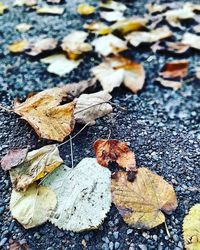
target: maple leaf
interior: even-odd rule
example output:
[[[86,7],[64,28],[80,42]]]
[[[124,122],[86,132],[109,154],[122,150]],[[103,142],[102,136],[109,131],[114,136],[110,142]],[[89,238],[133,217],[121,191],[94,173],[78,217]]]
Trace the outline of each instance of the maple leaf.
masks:
[[[106,91],[100,91],[95,93],[89,94],[82,94],[77,100],[75,109],[74,113],[76,122],[84,124],[90,123],[90,125],[96,124],[95,123],[95,119],[102,117],[112,112],[112,106],[107,102],[113,97]]]
[[[109,210],[111,205],[111,197],[110,186],[111,182],[110,175],[111,175],[109,170],[100,166],[94,158],[83,158],[76,167],[71,169],[63,165],[57,169],[44,180],[43,185],[50,187],[56,194],[58,202],[55,212],[51,215],[50,222],[62,229],[78,232],[90,229],[95,229],[100,226]]]
[[[95,7],[90,5],[86,3],[82,4],[80,4],[77,8],[77,12],[81,15],[85,15],[83,16],[87,15],[86,16],[91,14],[95,12]]]
[[[35,130],[39,137],[51,140],[61,141],[72,132],[75,124],[73,113],[75,104],[75,102],[68,103],[63,105],[59,105],[62,101],[68,94],[61,88],[53,88],[45,90],[27,99],[22,103],[15,103],[14,108],[14,112],[19,115],[31,125]]]
[[[178,77],[182,78],[188,75],[188,70],[189,62],[186,60],[177,60],[175,61],[174,61],[166,63],[162,72],[159,74],[165,78],[174,78]]]
[[[54,145],[48,145],[36,150],[34,150],[28,153],[26,157],[16,168],[12,168],[10,171],[10,175],[12,183],[14,187],[17,191],[26,190],[30,184],[42,178],[59,166],[63,163],[63,160],[60,158],[58,148]]]
[[[29,187],[27,191],[23,192],[18,192],[13,189],[11,195],[10,206],[10,210],[13,217],[15,219],[26,229],[34,227],[42,224],[48,220],[51,214],[52,213],[56,206],[57,201],[55,193],[49,188],[47,187],[39,186],[35,184],[34,184]]]
[[[186,250],[199,250],[200,248],[200,230],[199,232],[200,226],[200,204],[195,204],[190,210],[188,215],[185,216],[183,223],[183,236]]]
[[[114,139],[110,140],[103,139],[100,139],[96,140],[93,146],[96,156],[98,163],[103,166],[108,166],[109,162],[116,162],[119,166],[120,167],[125,169],[128,171],[137,171],[135,157],[134,152],[133,152],[129,149],[127,144]]]
[[[131,226],[138,229],[150,229],[157,226],[161,224],[165,221],[165,217],[162,211],[170,215],[172,211],[176,209],[177,203],[176,196],[172,185],[168,184],[163,178],[152,172],[146,168],[143,167],[138,169],[138,174],[137,172],[136,178],[133,182],[127,181],[127,172],[118,172],[114,179],[112,179],[112,186],[111,188],[113,201],[123,218],[126,223]]]

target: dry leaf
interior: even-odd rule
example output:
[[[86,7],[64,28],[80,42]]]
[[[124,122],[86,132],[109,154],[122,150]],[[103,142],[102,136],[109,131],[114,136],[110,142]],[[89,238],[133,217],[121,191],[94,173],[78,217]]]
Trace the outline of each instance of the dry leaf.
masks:
[[[158,28],[149,32],[141,31],[136,32],[132,32],[126,36],[126,38],[130,43],[132,45],[136,47],[140,45],[142,43],[149,43],[156,42],[162,39],[168,38],[168,37],[172,36],[172,32],[171,31],[167,26],[163,26],[163,27]]]
[[[31,7],[35,5],[37,5],[37,0],[15,0],[13,4],[13,6],[24,6]]]
[[[165,65],[162,72],[159,74],[165,78],[174,78],[178,77],[182,78],[186,76],[187,76],[188,72],[189,62],[186,60],[176,60],[178,61],[173,61],[165,64]]]
[[[88,24],[84,24],[83,26],[85,30],[86,29],[93,33],[100,35],[106,35],[110,33],[111,33],[111,28],[106,25],[106,24],[102,22],[95,21],[93,22]]]
[[[175,193],[172,185],[168,184],[163,178],[152,172],[146,168],[143,167],[138,169],[138,172],[136,176],[136,179],[132,182],[127,181],[127,172],[118,172],[114,179],[112,179],[112,198],[114,203],[118,209],[124,220],[128,225],[138,229],[150,229],[155,227],[161,224],[165,221],[165,217],[163,213],[171,214],[173,210],[175,210],[177,206],[177,201]]]
[[[29,186],[36,181],[44,177],[49,173],[59,166],[63,163],[63,160],[60,158],[58,148],[54,145],[50,145],[40,148],[40,149],[29,152],[25,160],[15,168],[11,169],[10,171],[10,175],[13,186],[17,191],[25,191],[28,187]]]
[[[29,30],[29,29],[33,26],[26,23],[21,23],[17,25],[15,26],[17,27],[15,27],[17,31],[21,32],[22,33],[23,33]]]
[[[5,4],[4,6],[4,3],[0,2],[0,14],[3,14],[5,11],[5,10],[9,9],[8,8]]]
[[[28,47],[29,46],[29,42],[26,40],[22,40],[20,41],[16,41],[11,44],[8,46],[8,50],[13,53],[17,53],[25,51]]]
[[[42,224],[48,220],[51,214],[56,207],[57,202],[55,193],[49,188],[48,187],[38,186],[35,184],[31,185],[26,192],[18,192],[13,189],[11,194],[10,207],[11,213],[14,219],[15,219],[26,229],[34,227]]]
[[[45,38],[41,39],[38,39],[38,40],[34,42],[30,42],[29,47],[30,51],[26,53],[32,56],[36,56],[42,53],[43,52],[51,50],[54,50],[55,49],[57,45],[57,41],[55,39],[51,38]]]
[[[165,51],[172,52],[176,54],[182,54],[186,52],[187,52],[190,47],[189,45],[181,42],[166,42],[162,45],[161,43],[163,42],[158,42],[154,44],[151,47],[152,50],[155,54],[158,51]]]
[[[162,12],[166,10],[167,6],[166,5],[162,5],[149,3],[145,5],[146,8],[150,14],[152,14]]]
[[[200,50],[200,36],[199,36],[195,34],[189,33],[185,33],[183,37],[183,38],[182,42],[189,45],[190,47],[195,49]]]
[[[37,8],[37,13],[40,14],[48,14],[59,15],[63,14],[64,10],[64,8],[53,6],[42,6],[44,7]]]
[[[200,248],[200,208],[200,202],[199,204],[195,204],[190,210],[188,215],[185,216],[183,224],[183,236],[186,250],[199,250]]]
[[[89,34],[83,31],[75,31],[69,34],[70,35],[65,36],[62,42],[61,46],[63,50],[63,51],[67,52],[68,57],[73,60],[77,59],[82,53],[87,52],[92,50],[92,46],[88,43],[85,42],[86,39],[88,35]]]
[[[67,58],[65,54],[54,54],[54,55],[46,57],[40,60],[41,62],[46,64],[50,64],[47,69],[48,72],[53,73],[60,76],[64,76],[65,74],[69,73],[74,69],[78,67],[81,61],[82,60],[71,60]]]
[[[24,161],[26,157],[28,152],[28,148],[25,148],[21,149],[15,149],[9,150],[5,156],[1,159],[1,165],[2,169],[6,171],[11,169],[11,168],[15,167],[20,164]]]
[[[19,241],[15,240],[9,240],[9,250],[27,250],[31,249],[29,247],[24,240]]]
[[[44,180],[43,185],[50,187],[55,191],[58,202],[55,212],[51,215],[50,221],[59,228],[62,229],[78,232],[86,230],[98,228],[102,223],[111,206],[111,200],[110,183],[111,185],[110,175],[111,175],[109,170],[100,166],[94,158],[84,158],[76,167],[71,169],[64,166],[59,167]]]
[[[99,139],[95,141],[94,145],[93,145],[97,160],[99,164],[105,167],[108,166],[109,162],[116,162],[119,166],[120,167],[125,169],[128,171],[137,171],[136,164],[136,162],[134,152],[131,151],[128,146],[125,142],[121,142],[117,140],[114,139],[110,140],[103,139]]]
[[[167,80],[160,77],[155,79],[157,80],[156,81],[160,82],[160,83],[162,86],[172,88],[173,90],[177,90],[182,87],[182,83],[179,81]]]
[[[122,20],[124,19],[123,13],[119,11],[104,11],[100,12],[100,17],[105,20],[109,22],[112,22]]]
[[[89,15],[95,12],[95,7],[90,5],[86,3],[82,3],[84,4],[80,4],[77,8],[77,12],[81,15]]]
[[[61,88],[52,88],[43,91],[29,98],[24,102],[20,104],[14,104],[14,112],[21,116],[25,120],[34,128],[39,137],[51,140],[61,141],[72,132],[75,124],[73,115],[75,103],[73,102],[63,105],[59,105],[62,101],[68,94]]]
[[[104,36],[97,38],[92,42],[92,44],[95,48],[95,51],[104,56],[107,56],[111,54],[116,54],[120,52],[128,49],[126,45],[126,42],[115,36],[111,34]]]
[[[102,8],[110,10],[123,11],[125,11],[127,7],[122,3],[114,1],[110,1],[106,2],[100,2],[99,7]]]
[[[112,107],[108,102],[112,97],[111,95],[106,92],[108,91],[102,91],[91,94],[82,94],[77,100],[75,111],[74,113],[76,122],[84,124],[90,123],[90,125],[96,124],[95,123],[95,119],[102,117],[112,112]]]
[[[48,3],[60,3],[62,1],[60,0],[47,0]]]

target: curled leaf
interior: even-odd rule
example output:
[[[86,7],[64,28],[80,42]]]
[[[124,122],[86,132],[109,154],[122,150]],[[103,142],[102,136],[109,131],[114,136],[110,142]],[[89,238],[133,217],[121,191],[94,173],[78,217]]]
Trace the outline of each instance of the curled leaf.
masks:
[[[89,15],[93,13],[94,13],[95,9],[95,7],[90,5],[86,3],[82,4],[80,4],[77,8],[77,12],[81,15]]]

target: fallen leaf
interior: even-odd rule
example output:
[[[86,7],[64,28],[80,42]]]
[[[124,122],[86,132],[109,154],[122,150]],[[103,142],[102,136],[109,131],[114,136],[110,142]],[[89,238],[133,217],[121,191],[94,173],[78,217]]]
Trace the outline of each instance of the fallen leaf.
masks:
[[[163,27],[158,28],[149,32],[142,31],[138,31],[132,32],[126,36],[126,41],[127,39],[130,43],[132,45],[136,47],[140,45],[142,43],[149,43],[156,42],[162,39],[168,38],[168,37],[172,36],[172,32],[171,31],[167,26],[163,26]]]
[[[174,78],[178,77],[182,78],[186,76],[187,76],[188,72],[189,62],[186,60],[178,60],[174,61],[166,63],[163,69],[159,74],[165,78]]]
[[[153,14],[165,11],[167,7],[166,5],[162,5],[158,4],[149,3],[145,5],[146,8],[150,14]]]
[[[32,26],[32,25],[25,23],[21,23],[17,25],[15,26],[17,27],[15,27],[17,31],[21,32],[22,33],[23,33],[29,30]]]
[[[123,13],[119,11],[104,11],[100,12],[100,17],[105,20],[109,22],[112,22],[122,20],[124,19]]]
[[[64,13],[64,8],[53,6],[42,6],[44,7],[37,8],[37,13],[40,14],[47,14],[60,15]]]
[[[4,6],[4,3],[0,2],[0,14],[3,14],[5,11],[5,10],[9,9],[8,8],[5,4]]]
[[[39,137],[51,140],[61,141],[72,132],[75,124],[73,115],[75,103],[73,102],[62,105],[59,105],[62,101],[67,95],[63,89],[56,87],[58,88],[53,88],[45,90],[27,99],[22,103],[18,103],[14,105],[14,112],[19,115],[31,125],[35,130]]]
[[[200,33],[200,24],[196,25],[193,27],[193,29],[196,33]]]
[[[16,41],[11,44],[8,46],[8,50],[13,53],[19,53],[24,51],[28,48],[29,44],[30,43],[26,40],[19,40],[21,41]]]
[[[183,37],[182,43],[188,44],[190,47],[195,49],[200,50],[200,36],[199,36],[195,34],[189,33],[185,33],[183,36]]]
[[[104,23],[102,22],[95,21],[93,22],[88,24],[84,24],[83,26],[85,30],[86,29],[93,33],[100,35],[106,35],[110,33],[111,33],[111,28]]]
[[[77,12],[81,15],[89,15],[95,12],[95,7],[90,5],[86,3],[82,3],[84,4],[80,4],[77,8]]]
[[[108,102],[112,97],[111,95],[106,92],[108,91],[101,91],[96,93],[88,94],[82,94],[77,100],[77,101],[74,113],[76,122],[79,123],[85,124],[90,123],[90,125],[96,124],[95,123],[95,119],[102,117],[112,112],[112,107]]]
[[[200,79],[200,67],[197,67],[196,70],[196,75],[197,79]]]
[[[112,199],[114,203],[118,209],[124,220],[129,226],[139,229],[151,229],[165,222],[165,217],[163,212],[170,214],[176,209],[177,205],[177,201],[175,193],[172,185],[168,184],[163,178],[156,174],[155,174],[146,168],[143,167],[138,169],[136,179],[132,182],[127,181],[127,172],[117,172],[116,177],[112,179]]]
[[[116,54],[120,52],[128,49],[126,45],[126,42],[119,38],[111,34],[104,36],[97,38],[92,42],[92,44],[95,48],[95,51],[104,56],[107,56],[111,54]]]
[[[189,45],[181,42],[165,42],[162,46],[160,42],[159,42],[155,43],[155,44],[151,46],[152,51],[155,53],[160,50],[165,51],[172,52],[176,54],[182,54],[186,52],[187,52],[190,47]]]
[[[9,250],[28,250],[30,249],[28,245],[23,240],[19,241],[15,240],[9,240]]]
[[[26,192],[18,192],[13,189],[11,194],[10,207],[11,213],[14,219],[15,219],[26,229],[35,227],[42,224],[48,220],[51,214],[56,207],[57,202],[55,193],[49,188],[47,187],[39,186],[35,184],[31,185]]]
[[[82,53],[87,52],[92,50],[92,47],[89,43],[85,42],[85,41],[88,35],[89,34],[83,31],[75,31],[69,34],[70,35],[65,36],[62,42],[61,46],[63,50],[63,51],[67,52],[68,57],[73,60],[77,59]]]
[[[164,79],[160,77],[155,79],[157,80],[156,81],[160,82],[160,83],[162,86],[172,88],[173,90],[177,90],[182,87],[182,83],[180,81],[168,80]]]
[[[185,216],[183,223],[183,236],[186,250],[199,250],[200,248],[200,230],[199,232],[200,226],[200,202],[199,204],[195,204],[190,210],[188,215]]]
[[[113,24],[110,28],[113,32],[117,32],[122,34],[126,34],[133,31],[137,31],[143,28],[144,28],[148,21],[146,18],[129,18],[127,19],[121,20]]]
[[[122,3],[114,1],[110,1],[106,2],[101,2],[99,3],[99,7],[102,8],[110,10],[125,11],[127,7]]]
[[[62,1],[60,0],[47,0],[48,3],[60,3]]]
[[[13,2],[13,6],[22,6],[33,7],[31,6],[37,5],[37,0],[16,0]]]
[[[41,62],[46,64],[50,64],[47,69],[48,72],[53,73],[60,76],[64,76],[65,74],[70,73],[73,69],[77,68],[81,61],[82,60],[71,60],[67,58],[65,54],[54,54],[54,55],[46,57],[40,60]]]
[[[111,201],[110,182],[111,184],[110,175],[111,175],[109,170],[100,166],[94,158],[84,158],[76,167],[71,169],[63,165],[57,169],[44,180],[43,185],[47,186],[53,189],[56,194],[58,202],[56,209],[49,220],[60,229],[69,230],[76,232],[98,228],[102,223],[111,206]]]
[[[121,142],[117,140],[114,139],[110,140],[103,139],[99,139],[97,140],[96,140],[93,146],[96,156],[97,160],[99,164],[105,167],[108,166],[109,162],[116,162],[119,166],[120,167],[125,169],[128,171],[132,171],[137,172],[136,163],[134,152],[131,151],[128,146],[126,142]]]
[[[36,56],[42,53],[43,52],[51,50],[54,50],[55,49],[57,45],[57,41],[55,39],[51,38],[42,38],[44,39],[39,39],[35,41],[29,43],[29,49],[31,50],[26,53],[32,56]]]
[[[25,160],[15,168],[10,169],[10,175],[13,186],[17,191],[25,191],[31,184],[40,179],[44,177],[49,173],[59,166],[63,163],[63,160],[60,158],[58,148],[54,145],[49,145],[41,148],[37,150],[34,150],[28,153]]]
[[[1,159],[1,165],[2,169],[6,171],[11,169],[11,168],[15,167],[20,164],[24,161],[26,157],[28,152],[28,148],[25,148],[21,149],[15,149],[9,150],[5,156]]]

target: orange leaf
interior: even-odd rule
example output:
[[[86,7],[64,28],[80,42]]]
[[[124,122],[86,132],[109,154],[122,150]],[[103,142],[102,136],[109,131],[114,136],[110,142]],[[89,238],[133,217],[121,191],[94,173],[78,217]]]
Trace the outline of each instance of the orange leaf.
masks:
[[[160,74],[161,75],[165,78],[174,78],[178,77],[182,78],[188,75],[188,70],[189,62],[186,60],[176,60],[178,61],[173,61],[165,64],[164,69]]]

